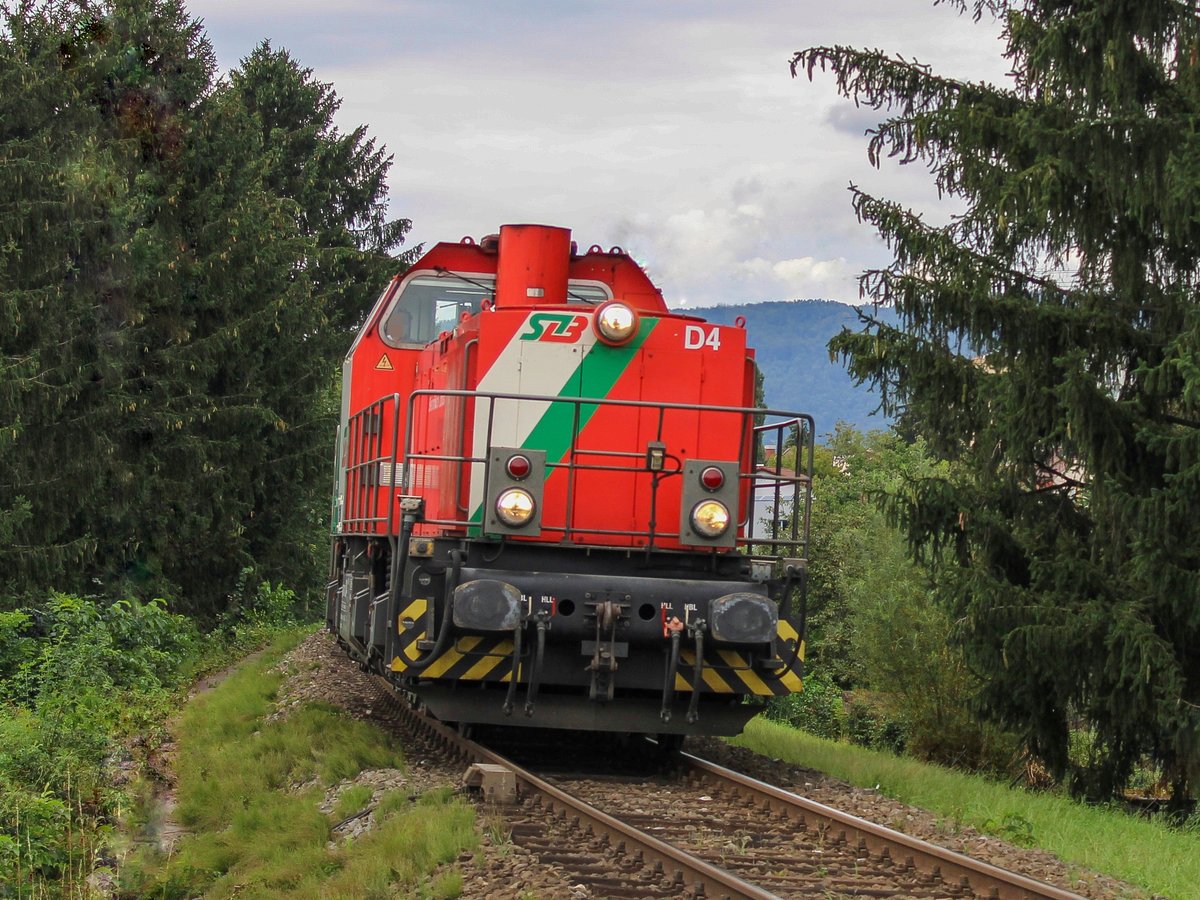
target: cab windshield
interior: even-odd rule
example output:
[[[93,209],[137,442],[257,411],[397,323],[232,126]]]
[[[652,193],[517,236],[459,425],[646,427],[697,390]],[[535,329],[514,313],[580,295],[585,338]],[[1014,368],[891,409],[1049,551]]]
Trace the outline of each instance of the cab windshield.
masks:
[[[465,313],[472,314],[480,311],[483,301],[494,299],[496,277],[490,274],[476,275],[460,275],[447,272],[443,274],[418,276],[409,281],[384,315],[380,333],[385,343],[393,346],[416,345],[424,346],[444,331],[452,331]],[[611,293],[602,283],[571,280],[568,285],[568,303],[591,306],[611,299]]]

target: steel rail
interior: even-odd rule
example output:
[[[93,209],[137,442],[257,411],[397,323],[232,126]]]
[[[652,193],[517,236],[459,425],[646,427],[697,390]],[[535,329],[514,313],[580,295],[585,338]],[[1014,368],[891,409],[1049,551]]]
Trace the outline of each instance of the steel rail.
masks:
[[[779,896],[752,884],[695,856],[666,843],[591,806],[518,766],[510,760],[464,737],[435,719],[407,708],[403,703],[398,701],[397,706],[407,711],[417,724],[438,737],[444,745],[455,749],[460,756],[473,762],[484,762],[500,765],[512,772],[522,793],[544,797],[552,808],[579,819],[581,826],[587,825],[598,835],[605,835],[615,844],[624,843],[627,853],[641,851],[644,860],[660,863],[665,872],[691,886],[695,896],[733,900],[780,900]]]
[[[1082,900],[1081,895],[998,867],[851,815],[681,751],[678,758],[692,770],[708,777],[733,784],[737,790],[751,792],[762,798],[771,811],[813,818],[837,827],[872,852],[879,853],[886,849],[891,855],[899,848],[909,853],[916,868],[928,872],[937,871],[947,884],[957,881],[971,889],[976,895],[1000,898],[1029,898],[1049,900]]]
[[[898,851],[907,855],[911,867],[938,877],[949,886],[956,882],[977,896],[1007,900],[1083,900],[1082,895],[987,863],[857,817],[684,752],[677,753],[681,764],[699,777],[725,784],[736,792],[754,794],[766,811],[800,820],[805,828],[811,823],[840,831],[846,843],[852,841],[873,854],[895,859]],[[553,813],[577,818],[581,828],[588,828],[597,836],[606,836],[614,846],[624,844],[626,854],[640,851],[646,866],[657,863],[678,882],[689,885],[695,896],[744,900],[779,900],[778,896],[617,819],[558,788],[492,750],[470,740],[424,712],[410,708],[383,679],[373,679],[378,692],[413,723],[465,762],[481,762],[499,765],[512,772],[521,794],[544,797]]]

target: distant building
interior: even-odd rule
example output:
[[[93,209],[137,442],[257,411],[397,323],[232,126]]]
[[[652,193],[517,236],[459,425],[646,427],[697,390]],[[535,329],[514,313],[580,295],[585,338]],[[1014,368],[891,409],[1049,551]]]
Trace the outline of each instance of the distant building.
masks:
[[[760,479],[755,482],[755,490],[752,500],[749,527],[746,534],[756,537],[769,537],[775,525],[781,534],[790,533],[793,505],[795,471],[785,467],[777,467],[774,448],[766,448],[766,461],[757,469],[760,476],[768,474],[777,476],[779,480],[776,484]]]

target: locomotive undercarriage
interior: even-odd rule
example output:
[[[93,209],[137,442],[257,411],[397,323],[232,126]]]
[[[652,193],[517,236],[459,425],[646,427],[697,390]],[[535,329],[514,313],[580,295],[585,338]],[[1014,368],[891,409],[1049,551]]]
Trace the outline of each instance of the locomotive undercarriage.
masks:
[[[402,537],[346,536],[336,544],[335,579],[329,584],[328,625],[353,657],[417,697],[444,721],[668,734],[737,734],[758,708],[745,698],[794,691],[802,669],[803,608],[793,608],[792,596],[802,597],[803,570],[767,566],[741,554],[623,550],[462,538]],[[402,560],[393,551],[402,544]]]

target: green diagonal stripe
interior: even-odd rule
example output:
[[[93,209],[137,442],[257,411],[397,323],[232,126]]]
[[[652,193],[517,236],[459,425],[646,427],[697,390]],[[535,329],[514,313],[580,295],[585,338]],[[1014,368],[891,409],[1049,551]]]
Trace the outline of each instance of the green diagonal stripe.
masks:
[[[638,333],[632,341],[617,348],[598,342],[585,357],[558,397],[607,397],[657,323],[657,319],[643,318]],[[557,403],[551,406],[532,430],[523,447],[545,449],[548,462],[560,462],[569,451],[575,435],[573,425],[575,404]],[[580,404],[578,432],[581,432],[598,408],[598,404]],[[577,393],[572,387],[578,378],[580,386]]]
[[[617,347],[597,342],[584,357],[557,396],[562,398],[579,397],[606,398],[658,323],[658,319],[642,317],[638,334],[627,344]],[[548,463],[560,463],[569,451],[576,433],[573,427],[575,403],[553,403],[531,431],[522,447],[526,449],[545,449]],[[578,429],[580,433],[598,408],[598,404],[580,404]],[[471,521],[477,523],[482,521],[482,502],[473,513]],[[573,387],[578,380],[579,388]]]

